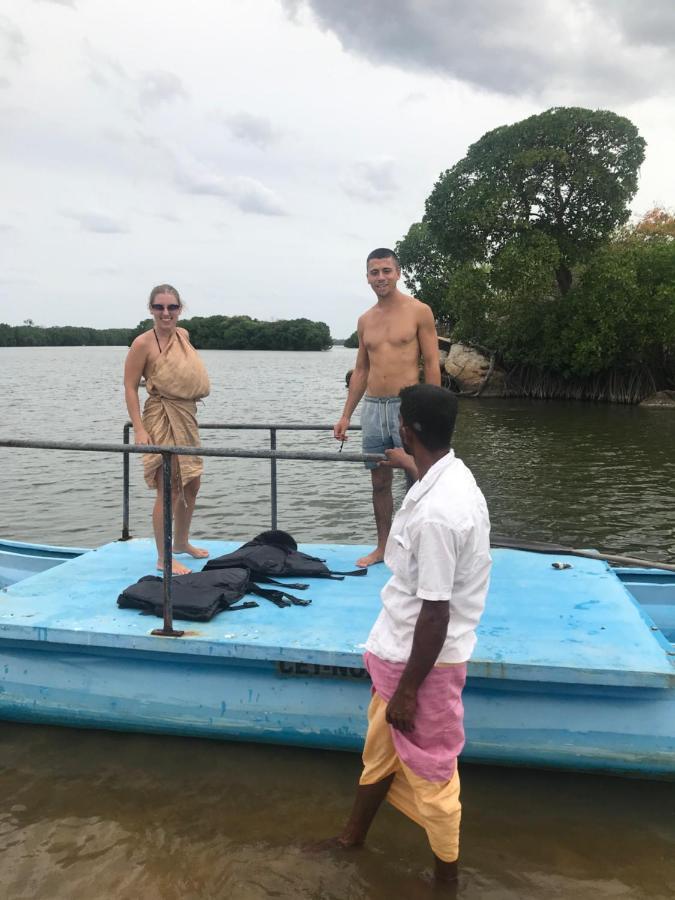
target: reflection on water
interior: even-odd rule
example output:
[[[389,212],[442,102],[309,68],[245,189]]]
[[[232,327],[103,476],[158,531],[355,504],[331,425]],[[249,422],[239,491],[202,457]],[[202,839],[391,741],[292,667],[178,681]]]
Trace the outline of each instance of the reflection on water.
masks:
[[[360,763],[356,755],[173,738],[84,732],[2,723],[0,735],[0,896],[46,900],[106,898],[234,898],[353,898],[430,897],[431,887],[419,876],[430,863],[423,833],[390,808],[383,809],[366,850],[339,856],[307,856],[301,845],[334,830],[349,808]],[[495,532],[675,560],[675,414],[670,410],[516,401],[462,401],[456,449],[473,469],[489,501]],[[463,771],[463,880],[459,896],[468,900],[544,900],[554,898],[663,900],[675,896],[675,785],[467,766]],[[3,400],[2,436],[118,442],[125,417],[121,379],[124,348],[0,349],[0,389]],[[1,450],[0,537],[92,547],[119,536],[121,517],[121,462],[107,455]],[[205,352],[214,390],[200,414],[202,421],[334,422],[344,402],[344,374],[355,352],[337,349],[323,354]],[[373,537],[368,478],[360,466],[280,462],[280,524],[302,540],[365,543]],[[269,522],[269,462],[209,459],[195,519],[195,537],[250,538]],[[149,536],[151,493],[143,486],[139,460],[132,460],[132,532]],[[262,434],[205,432],[205,445],[265,446]],[[331,436],[280,434],[279,448],[336,449]]]

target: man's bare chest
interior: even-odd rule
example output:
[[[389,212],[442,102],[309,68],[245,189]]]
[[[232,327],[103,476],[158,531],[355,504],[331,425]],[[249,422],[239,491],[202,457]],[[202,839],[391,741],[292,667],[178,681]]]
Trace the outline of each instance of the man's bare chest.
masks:
[[[401,321],[381,321],[365,327],[363,336],[365,345],[369,352],[376,352],[381,349],[394,348],[401,350],[409,347],[417,349],[418,339],[416,322],[412,318]]]

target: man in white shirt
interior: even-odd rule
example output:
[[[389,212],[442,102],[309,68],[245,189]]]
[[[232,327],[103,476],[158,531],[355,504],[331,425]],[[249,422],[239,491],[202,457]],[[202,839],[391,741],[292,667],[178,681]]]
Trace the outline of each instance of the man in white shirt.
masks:
[[[342,848],[361,845],[384,797],[426,830],[435,859],[435,875],[438,882],[456,882],[461,810],[456,759],[464,744],[462,692],[466,676],[466,664],[476,643],[475,630],[484,607],[491,567],[488,513],[485,500],[468,468],[450,450],[458,402],[448,390],[426,383],[401,389],[400,430],[404,450],[387,450],[388,465],[404,468],[416,479],[393,522],[384,559],[392,574],[381,594],[383,608],[367,639],[365,661],[373,683],[373,695],[368,714],[369,722],[363,756],[364,765],[352,813],[340,836],[328,843]]]

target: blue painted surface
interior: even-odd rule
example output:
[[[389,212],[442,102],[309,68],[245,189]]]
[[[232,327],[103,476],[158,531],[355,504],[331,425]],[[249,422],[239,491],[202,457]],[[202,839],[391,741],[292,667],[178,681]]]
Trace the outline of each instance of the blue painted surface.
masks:
[[[34,574],[60,564],[65,561],[76,557],[87,551],[81,548],[66,548],[31,544],[9,541],[0,541],[0,588],[8,586]]]
[[[111,543],[11,587],[0,598],[0,637],[121,648],[147,649],[158,652],[176,652],[176,639],[156,638],[149,633],[160,625],[160,620],[116,607],[118,593],[144,575],[155,574],[156,550],[149,540]],[[346,665],[359,664],[364,642],[379,609],[379,591],[389,575],[382,564],[369,570],[366,576],[337,581],[313,579],[309,590],[297,593],[312,598],[312,606],[280,609],[268,601],[257,598],[259,608],[221,613],[209,623],[183,622],[179,626],[189,632],[180,641],[180,652],[201,655],[259,659],[285,659]],[[326,559],[330,569],[352,570],[356,559],[369,549],[365,547],[311,546],[302,548]],[[200,543],[216,556],[236,548],[239,543],[206,541]],[[183,557],[195,570],[205,563]]]
[[[0,553],[6,552],[18,555],[25,555],[48,558],[53,558],[63,560],[76,557],[88,551],[91,548],[64,547],[53,545],[33,544],[25,542],[20,542],[2,539],[0,542]]]
[[[279,609],[261,598],[257,609],[221,614],[210,623],[179,623],[189,632],[181,640],[150,636],[161,620],[115,607],[119,591],[154,569],[155,551],[148,540],[109,544],[0,591],[0,717],[68,725],[162,732],[359,750],[365,733],[369,684],[359,671],[364,641],[379,609],[379,591],[389,574],[383,565],[371,568],[366,576],[337,582],[308,579],[312,607]],[[603,562],[574,558],[572,569],[557,571],[550,567],[556,556],[496,550],[493,579],[465,694],[467,739],[465,758],[477,761],[587,769],[675,777],[675,698],[672,648],[614,573]],[[332,569],[351,569],[364,547],[324,545],[302,547],[326,559]],[[213,556],[235,548],[234,543],[206,542]]]
[[[472,676],[631,686],[675,686],[675,671],[664,648],[635,601],[604,562],[577,558],[572,569],[556,570],[550,565],[557,557],[511,550],[495,550],[490,594],[471,664]],[[118,594],[141,576],[154,573],[155,551],[149,540],[111,543],[10,587],[0,598],[0,637],[175,653],[174,640],[150,636],[158,620],[115,607]],[[332,581],[315,579],[306,593],[312,600],[312,606],[281,609],[262,599],[257,609],[222,613],[209,623],[186,623],[187,636],[180,639],[182,651],[189,654],[271,660],[285,659],[348,666],[357,666],[368,632],[379,611],[379,593],[389,574],[384,565],[371,567],[365,577]],[[302,545],[306,551],[325,558],[331,569],[349,570],[366,547],[338,545]],[[235,549],[238,543],[203,542],[213,556]]]
[[[675,575],[665,572],[659,572],[655,570],[624,569],[619,572],[619,578],[633,597],[639,602],[642,609],[651,619],[668,642],[675,642]]]

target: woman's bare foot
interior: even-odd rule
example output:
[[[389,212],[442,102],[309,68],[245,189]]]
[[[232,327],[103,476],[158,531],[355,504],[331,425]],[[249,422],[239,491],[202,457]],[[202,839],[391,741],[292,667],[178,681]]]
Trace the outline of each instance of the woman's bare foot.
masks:
[[[209,551],[203,548],[197,548],[187,542],[184,546],[178,546],[174,545],[173,549],[173,553],[178,554],[188,554],[192,557],[198,559],[209,557]]]
[[[191,570],[178,560],[172,559],[172,574],[177,575],[189,574]],[[163,573],[164,567],[163,560],[158,559],[157,564],[157,570]]]
[[[370,553],[356,561],[356,566],[364,568],[384,561],[384,551],[377,548]]]

